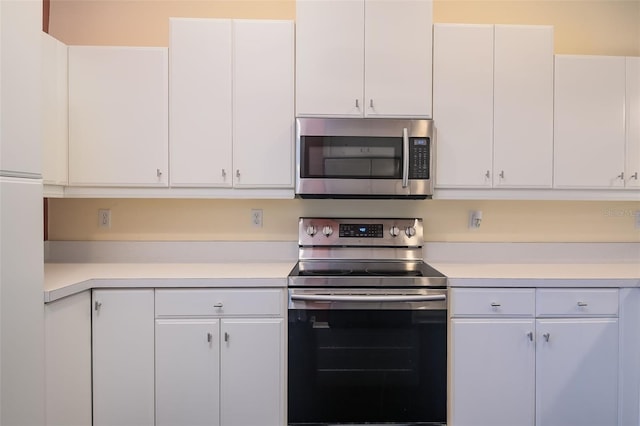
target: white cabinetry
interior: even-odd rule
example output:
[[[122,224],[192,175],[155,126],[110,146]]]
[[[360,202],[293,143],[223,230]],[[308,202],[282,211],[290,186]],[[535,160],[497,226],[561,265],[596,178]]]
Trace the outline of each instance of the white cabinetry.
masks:
[[[283,320],[284,296],[282,289],[251,289],[181,290],[156,290],[156,421],[158,425],[213,425],[236,426],[252,425],[281,426],[284,422],[284,324]]]
[[[93,426],[154,426],[154,293],[152,289],[138,290],[134,289],[118,290],[93,290],[92,304]]]
[[[296,2],[296,112],[297,116],[431,117],[431,100],[432,2],[428,0],[333,0],[327,1],[305,0]]]
[[[294,60],[293,23],[289,21],[265,21],[201,19],[184,19],[172,18],[170,22],[170,86],[170,137],[171,187],[208,187],[287,188],[293,186],[294,88]]]
[[[625,167],[625,57],[556,55],[555,68],[554,188],[620,188],[624,187]]]
[[[46,362],[45,366],[46,378],[46,426],[80,426],[91,425],[92,420],[91,357],[91,291],[85,291],[45,305],[45,342]]]
[[[437,127],[436,184],[437,188],[550,188],[552,179],[553,109],[553,29],[549,26],[435,24],[434,29],[434,119]]]
[[[67,74],[68,62],[68,54],[66,45],[46,33],[42,33],[43,43],[43,121],[42,176],[44,185],[66,185],[68,181],[68,78]]]
[[[618,416],[618,289],[452,289],[452,388],[450,394],[452,399],[451,422],[457,426],[514,425],[546,426],[617,425]],[[534,323],[534,293],[536,318]]]
[[[625,155],[626,159],[625,172],[625,187],[630,188],[640,188],[640,57],[626,57],[626,108],[625,112],[626,122],[626,150]]]
[[[168,178],[168,61],[166,48],[69,46],[69,185],[82,186],[167,186]]]

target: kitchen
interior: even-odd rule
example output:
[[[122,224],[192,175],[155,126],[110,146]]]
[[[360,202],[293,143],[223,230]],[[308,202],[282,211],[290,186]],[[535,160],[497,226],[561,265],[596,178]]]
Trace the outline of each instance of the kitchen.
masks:
[[[300,216],[370,216],[373,210],[378,217],[420,217],[424,219],[427,257],[429,261],[437,261],[437,250],[453,250],[446,243],[458,243],[459,250],[466,249],[478,259],[480,250],[485,262],[502,262],[507,255],[504,251],[493,258],[487,247],[514,249],[513,243],[576,243],[574,249],[585,243],[595,251],[598,244],[629,243],[632,251],[637,246],[638,232],[632,223],[639,204],[631,198],[606,200],[607,193],[595,192],[572,201],[542,196],[497,200],[492,195],[479,195],[469,199],[439,199],[422,201],[374,200],[309,200],[291,199],[271,200],[255,196],[248,199],[231,199],[239,195],[223,195],[224,199],[170,199],[104,195],[94,194],[89,198],[49,198],[48,259],[62,261],[67,253],[73,253],[77,262],[96,262],[101,254],[115,263],[123,260],[117,256],[123,250],[145,262],[144,251],[151,250],[156,258],[168,261],[194,261],[187,251],[161,248],[179,245],[181,241],[192,242],[202,262],[202,252],[232,250],[250,256],[264,256],[265,247],[269,248],[271,260],[295,259],[296,224]],[[637,9],[632,2],[575,4],[529,3],[504,9],[502,3],[434,2],[434,22],[537,24],[554,24],[555,54],[638,55],[637,38],[627,36],[638,33]],[[246,2],[223,2],[211,11],[199,3],[188,10],[181,10],[164,1],[149,11],[134,2],[115,5],[105,2],[53,2],[50,33],[70,45],[102,45],[167,46],[167,17],[172,16],[194,16],[272,19],[294,19],[296,5],[292,2],[257,2],[249,9]],[[98,227],[97,212],[101,209],[111,210],[111,227]],[[480,228],[469,228],[470,211],[482,211]],[[251,218],[251,210],[262,210],[262,227],[253,226]],[[529,263],[534,259],[525,251],[525,257],[512,262]],[[612,248],[613,255],[605,260],[626,259]],[[550,262],[549,257],[542,256],[538,262]],[[480,247],[469,243],[488,243]],[[225,249],[216,248],[216,241]],[[283,247],[280,254],[274,247]]]

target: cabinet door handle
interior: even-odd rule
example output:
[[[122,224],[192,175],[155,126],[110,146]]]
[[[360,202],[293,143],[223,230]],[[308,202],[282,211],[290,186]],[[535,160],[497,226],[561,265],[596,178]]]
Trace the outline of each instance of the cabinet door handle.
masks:
[[[504,179],[505,175],[504,171],[502,170],[499,175],[500,178],[503,179]]]
[[[230,336],[228,332],[225,332],[224,335],[224,341],[228,343],[230,338]]]
[[[490,304],[492,308],[493,306],[494,308],[502,306],[500,305],[502,304],[495,302],[493,302]]]
[[[617,177],[618,179],[623,180],[624,180],[624,172],[621,172]]]
[[[223,303],[221,302],[217,302],[219,303],[215,303],[214,306],[213,304],[214,308],[221,308],[223,307]]]
[[[359,99],[355,99],[355,107],[358,108],[359,108]]]
[[[102,302],[96,300],[94,304],[94,307],[95,311],[99,311],[102,305]]]
[[[370,108],[373,109],[374,107],[374,103],[373,99],[370,99]]]
[[[490,172],[488,169],[485,174],[485,176],[488,180],[490,177]]]
[[[212,341],[213,336],[212,333],[207,333],[207,342],[211,343]]]
[[[577,304],[578,307],[584,307],[588,306],[588,303],[580,301],[578,301]]]
[[[225,178],[226,178],[226,170],[223,168],[221,172],[222,177]]]
[[[158,167],[157,172],[157,176],[159,179],[162,175],[162,172]]]
[[[638,172],[636,172],[632,175],[631,175],[630,179],[633,179],[638,180]]]
[[[531,331],[527,333],[527,337],[528,337],[530,341],[533,341],[533,332]]]
[[[549,342],[550,337],[550,333],[544,333],[543,335],[543,339],[544,338],[546,342]]]

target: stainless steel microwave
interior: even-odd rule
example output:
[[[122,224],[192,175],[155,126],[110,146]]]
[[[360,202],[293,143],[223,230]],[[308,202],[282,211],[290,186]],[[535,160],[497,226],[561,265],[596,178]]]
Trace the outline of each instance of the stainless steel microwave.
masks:
[[[296,124],[296,195],[302,198],[411,198],[420,199],[431,198],[433,191],[433,172],[434,156],[433,125],[432,120],[341,118],[298,118]]]

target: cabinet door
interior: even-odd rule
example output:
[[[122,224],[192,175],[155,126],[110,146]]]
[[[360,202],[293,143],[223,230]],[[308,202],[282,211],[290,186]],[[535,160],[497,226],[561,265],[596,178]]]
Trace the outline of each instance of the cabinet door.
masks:
[[[448,187],[491,187],[493,128],[493,44],[494,30],[492,25],[473,25],[439,24],[434,26],[434,55],[433,114],[436,127],[436,186],[441,188]]]
[[[171,186],[190,186],[195,187],[210,186],[223,187],[232,185],[232,55],[231,20],[170,18],[170,130]]]
[[[138,426],[154,426],[154,295],[152,289],[146,290],[94,290],[92,296],[93,396],[93,426]]]
[[[561,319],[537,320],[536,377],[536,426],[597,426],[617,424],[618,402],[618,319]]]
[[[233,131],[233,178],[235,187],[292,187],[294,176],[293,170],[294,158],[294,60],[293,21],[257,21],[239,20],[233,22],[234,46]]]
[[[451,388],[449,394],[452,399],[452,409],[448,422],[457,426],[518,426],[534,425],[534,413],[535,348],[533,340],[534,319],[452,319],[452,370]]]
[[[188,426],[219,425],[219,398],[220,350],[219,321],[214,319],[158,319],[156,325],[156,426]]]
[[[494,187],[521,187],[550,188],[552,184],[553,136],[553,26],[529,26],[495,25],[494,97],[493,180]]]
[[[625,138],[624,108],[625,102],[625,57],[620,57],[556,55],[555,65],[554,188],[607,188],[623,186]]]
[[[366,0],[365,5],[365,117],[377,117],[395,116],[431,118],[432,82],[432,2],[428,0]]]
[[[625,183],[627,188],[640,188],[640,57],[626,57],[626,109],[625,113],[626,121],[626,152]]]
[[[245,426],[249,425],[280,426],[284,423],[284,403],[285,399],[283,353],[283,319],[223,319],[221,328],[222,341],[221,356],[221,424],[225,426]]]
[[[304,0],[296,3],[296,116],[363,116],[364,63],[364,0]]]
[[[66,185],[68,181],[68,90],[67,69],[68,57],[66,45],[45,33],[42,33],[43,43],[43,121],[42,176],[45,184]]]
[[[166,186],[168,179],[168,61],[166,48],[69,46],[69,185],[102,186]]]

